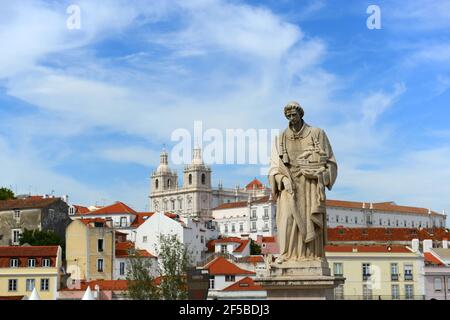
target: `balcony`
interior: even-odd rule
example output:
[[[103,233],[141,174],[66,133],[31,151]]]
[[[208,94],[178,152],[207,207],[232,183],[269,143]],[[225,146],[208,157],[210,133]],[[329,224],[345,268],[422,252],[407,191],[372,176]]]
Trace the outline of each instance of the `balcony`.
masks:
[[[252,233],[256,233],[257,231],[257,229],[255,228],[251,228],[250,231]]]
[[[255,215],[251,215],[250,218],[251,221],[256,221],[257,220],[257,216]]]
[[[397,274],[391,274],[391,281],[399,281],[399,275]]]
[[[363,281],[366,281],[370,280],[371,274],[363,274]]]
[[[411,274],[405,274],[404,276],[404,280],[407,281],[413,281],[413,275]]]
[[[266,221],[270,220],[270,216],[266,215],[268,216],[264,215],[263,218],[264,221]]]

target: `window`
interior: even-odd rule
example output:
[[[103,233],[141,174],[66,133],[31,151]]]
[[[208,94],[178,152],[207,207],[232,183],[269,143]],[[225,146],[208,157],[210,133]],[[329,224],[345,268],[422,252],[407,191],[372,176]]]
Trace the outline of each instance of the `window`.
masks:
[[[9,292],[13,292],[17,291],[17,279],[9,279],[8,282],[8,290]]]
[[[169,190],[171,187],[171,181],[169,178],[167,181],[167,186]]]
[[[10,259],[10,267],[12,268],[16,267],[19,267],[19,259],[15,258],[11,258],[13,259]]]
[[[42,260],[42,267],[50,267],[51,265],[51,260],[48,258],[46,258]]]
[[[366,300],[372,300],[372,290],[371,285],[364,284],[363,287],[363,299]]]
[[[413,280],[413,265],[407,264],[405,265],[404,266],[404,280],[410,281]]]
[[[368,280],[370,276],[370,263],[364,263],[363,262],[362,267],[363,280]]]
[[[225,281],[228,282],[235,282],[235,275],[225,275]]]
[[[391,224],[391,222],[389,218],[388,220],[388,226],[392,225]]]
[[[183,207],[183,200],[181,199],[177,200],[179,201],[179,209],[181,210]]]
[[[201,182],[204,186],[206,183],[206,175],[204,174],[202,174],[201,178]]]
[[[251,215],[251,219],[257,219],[257,215],[256,210],[252,210]]]
[[[338,285],[335,289],[334,291],[335,299],[336,300],[343,300],[344,298],[344,285],[340,284],[342,285]]]
[[[391,263],[391,281],[398,281],[398,264],[396,263]]]
[[[414,294],[413,285],[408,284],[406,285],[405,286],[405,298],[408,300],[412,300],[414,298]]]
[[[189,185],[193,184],[192,183],[192,174],[189,174],[188,181],[189,179]]]
[[[176,209],[175,204],[175,200],[171,200],[171,210],[175,210]]]
[[[147,239],[148,240],[147,236],[143,236],[143,243],[147,243]]]
[[[339,215],[336,215],[336,222],[339,222]]]
[[[343,276],[343,264],[341,263],[334,263],[333,266],[334,275],[337,276]]]
[[[399,225],[399,221],[397,219],[396,221],[396,227],[400,226]]]
[[[30,259],[28,259],[28,267],[32,268],[36,267],[36,259],[32,258]]]
[[[242,232],[244,231],[243,227],[243,223],[240,223],[239,226],[239,231]]]
[[[35,279],[26,279],[26,291],[30,291],[29,292],[33,291],[33,290],[35,286]]]
[[[379,221],[379,225],[382,225],[382,219],[380,217]]]
[[[120,262],[119,267],[119,273],[121,276],[125,275],[125,262]]]
[[[228,233],[228,224],[225,224],[225,233]]]
[[[19,210],[14,210],[14,217],[16,220],[20,220],[21,215],[21,211]]]
[[[120,220],[120,226],[123,227],[127,226],[127,217],[121,217]]]
[[[215,287],[215,278],[214,276],[210,276],[209,281],[209,289],[214,289]]]
[[[348,223],[348,216],[345,216],[345,223]]]
[[[355,224],[358,224],[358,217],[355,217]]]
[[[45,279],[41,279],[40,286],[40,290],[43,291],[49,291],[49,279],[47,278]]]
[[[155,189],[158,189],[159,187],[159,181],[157,178],[155,181]]]
[[[267,219],[269,218],[269,212],[268,208],[264,208],[264,218]]]
[[[203,245],[204,241],[204,236],[202,234],[201,238],[201,242]]]
[[[221,249],[220,250],[222,254],[228,253],[227,252],[227,246],[225,245],[221,245]]]
[[[97,262],[97,271],[99,272],[103,272],[104,270],[104,260],[102,259],[98,259]]]
[[[104,250],[104,240],[102,239],[98,239],[98,248],[97,246],[98,252],[103,252]]]
[[[231,231],[233,232],[237,231],[235,229],[235,225],[234,222],[231,226]]]
[[[14,245],[18,245],[20,240],[21,233],[21,229],[12,229],[12,244]]]
[[[256,231],[257,227],[256,229],[256,222],[252,222],[252,231]]]
[[[437,292],[441,292],[442,290],[442,279],[440,278],[434,278],[434,291]]]
[[[399,285],[396,284],[391,286],[392,299],[394,300],[398,300],[400,298]]]

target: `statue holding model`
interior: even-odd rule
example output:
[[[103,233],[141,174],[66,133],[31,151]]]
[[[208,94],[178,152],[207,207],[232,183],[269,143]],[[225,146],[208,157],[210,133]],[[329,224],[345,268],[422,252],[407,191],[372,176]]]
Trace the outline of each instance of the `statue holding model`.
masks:
[[[329,141],[325,133],[322,129],[312,127],[303,121],[304,111],[298,102],[291,102],[284,108],[284,113],[289,122],[288,128],[276,139],[273,147],[270,161],[269,180],[272,190],[273,199],[277,201],[277,212],[276,221],[278,233],[277,238],[280,254],[275,263],[281,265],[288,262],[311,261],[326,261],[324,248],[327,236],[326,199],[325,188],[331,190],[337,176],[337,164]]]

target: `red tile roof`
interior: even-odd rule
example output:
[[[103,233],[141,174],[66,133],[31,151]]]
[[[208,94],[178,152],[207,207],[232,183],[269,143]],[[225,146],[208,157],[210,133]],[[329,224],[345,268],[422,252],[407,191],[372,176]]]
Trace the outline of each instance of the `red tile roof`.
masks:
[[[253,190],[255,189],[260,190],[265,188],[263,184],[257,179],[256,178],[246,185],[245,189],[248,190]]]
[[[262,243],[275,243],[276,241],[275,237],[263,236],[262,239]]]
[[[148,218],[154,215],[154,212],[141,212],[137,213],[134,220],[131,224],[130,227],[136,228],[143,224]]]
[[[262,255],[252,255],[250,256],[244,257],[240,259],[239,258],[239,262],[250,263],[257,264],[255,263],[260,263],[264,262],[264,259]]]
[[[121,202],[117,202],[113,204],[105,207],[103,207],[94,211],[86,213],[88,215],[101,215],[122,214],[137,214],[137,212],[125,204]]]
[[[4,200],[0,200],[0,211],[12,210],[17,209],[37,209],[44,208],[56,202],[61,201],[61,198],[47,198],[43,199],[43,198],[30,197],[28,198],[22,199]]]
[[[263,287],[257,284],[255,284],[254,280],[248,277],[246,277],[222,290],[223,291],[264,291]]]
[[[56,257],[57,255],[59,246],[0,246],[0,257]]]
[[[367,253],[389,253],[387,252],[396,253],[412,253],[411,250],[404,246],[385,246],[381,245],[361,246],[363,245],[348,246],[344,245],[340,246],[329,246],[324,247],[326,252],[355,252],[362,253],[360,252]]]
[[[76,209],[76,213],[79,214],[86,214],[91,212],[88,207],[78,205],[74,205],[72,206]]]
[[[81,281],[80,283],[80,287],[71,289],[72,288],[63,288],[62,291],[86,291],[86,290],[89,284],[91,290],[95,290],[95,286],[98,285],[101,291],[124,291],[128,290],[127,280],[93,280],[91,281]]]
[[[238,266],[230,262],[224,258],[222,257],[217,257],[202,268],[209,270],[209,274],[212,275],[243,275],[247,274],[251,275],[255,275],[255,272],[250,271],[239,268]]]
[[[215,208],[211,209],[214,210],[220,210],[234,208],[247,207],[248,205],[248,201],[238,201],[240,202],[236,202],[224,203]],[[271,196],[263,196],[263,197],[255,199],[251,201],[251,205],[256,204],[262,203],[266,203],[269,201],[270,197]]]
[[[42,266],[42,260],[46,258],[50,259],[50,266],[55,268],[57,258],[58,250],[59,246],[2,246],[0,249],[0,268],[10,268],[10,259],[15,258],[19,259],[19,267],[27,267],[29,258],[36,259],[36,267]]]
[[[89,225],[91,223],[106,223],[107,221],[106,219],[102,218],[85,218],[81,219],[78,219],[78,220],[86,225]]]
[[[243,252],[243,251],[247,246],[250,242],[250,240],[248,239],[243,239],[236,237],[226,237],[228,238],[223,238],[209,241],[207,245],[209,253],[210,252],[214,252],[215,250],[214,249],[216,244],[235,243],[239,244],[239,246],[232,252],[240,253],[238,252]]]
[[[393,212],[408,213],[413,214],[428,215],[429,211],[428,209],[416,207],[406,206],[401,206],[397,205],[393,202],[381,202],[379,203],[372,203],[373,210],[378,211]],[[350,208],[355,209],[362,209],[364,203],[365,205],[365,209],[369,210],[370,203],[357,202],[353,201],[327,200],[326,202],[326,206],[329,207]],[[214,210],[220,210],[233,208],[248,207],[248,201],[240,201],[238,202],[224,203],[213,209]],[[269,196],[266,196],[253,201],[252,200],[252,204],[264,203],[269,201]],[[431,211],[431,216],[442,215],[434,211]]]
[[[406,206],[401,206],[394,203],[396,202],[380,202],[378,203],[372,203],[373,210],[378,211],[394,212],[407,213],[426,215],[428,215],[429,209],[422,208],[418,207]],[[362,209],[364,204],[366,210],[370,208],[371,203],[367,202],[366,203],[360,202],[351,201],[333,200],[327,200],[326,203],[327,207],[336,207],[347,208]],[[431,215],[440,215],[440,214],[431,210]]]
[[[435,256],[431,253],[430,252],[426,252],[425,251],[424,256],[425,263],[431,265],[444,266],[444,264],[439,258]]]
[[[116,258],[125,258],[130,256],[130,250],[134,250],[135,249],[135,245],[134,243],[130,241],[125,241],[127,242],[117,242],[115,246],[115,254]],[[140,257],[154,257],[153,255],[146,250],[142,250],[138,249],[137,251],[136,249],[136,254]]]
[[[427,229],[399,228],[352,228],[339,227],[335,228],[328,228],[328,242],[379,242],[410,241],[416,238],[422,241],[426,239],[431,239],[437,241],[441,241],[450,236],[450,232],[443,228]]]

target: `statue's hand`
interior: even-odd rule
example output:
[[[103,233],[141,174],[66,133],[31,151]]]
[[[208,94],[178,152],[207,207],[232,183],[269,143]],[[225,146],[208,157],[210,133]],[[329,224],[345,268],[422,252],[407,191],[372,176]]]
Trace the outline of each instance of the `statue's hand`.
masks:
[[[285,177],[282,180],[283,189],[287,191],[288,193],[292,194],[293,192],[292,184],[291,183],[289,179]]]

